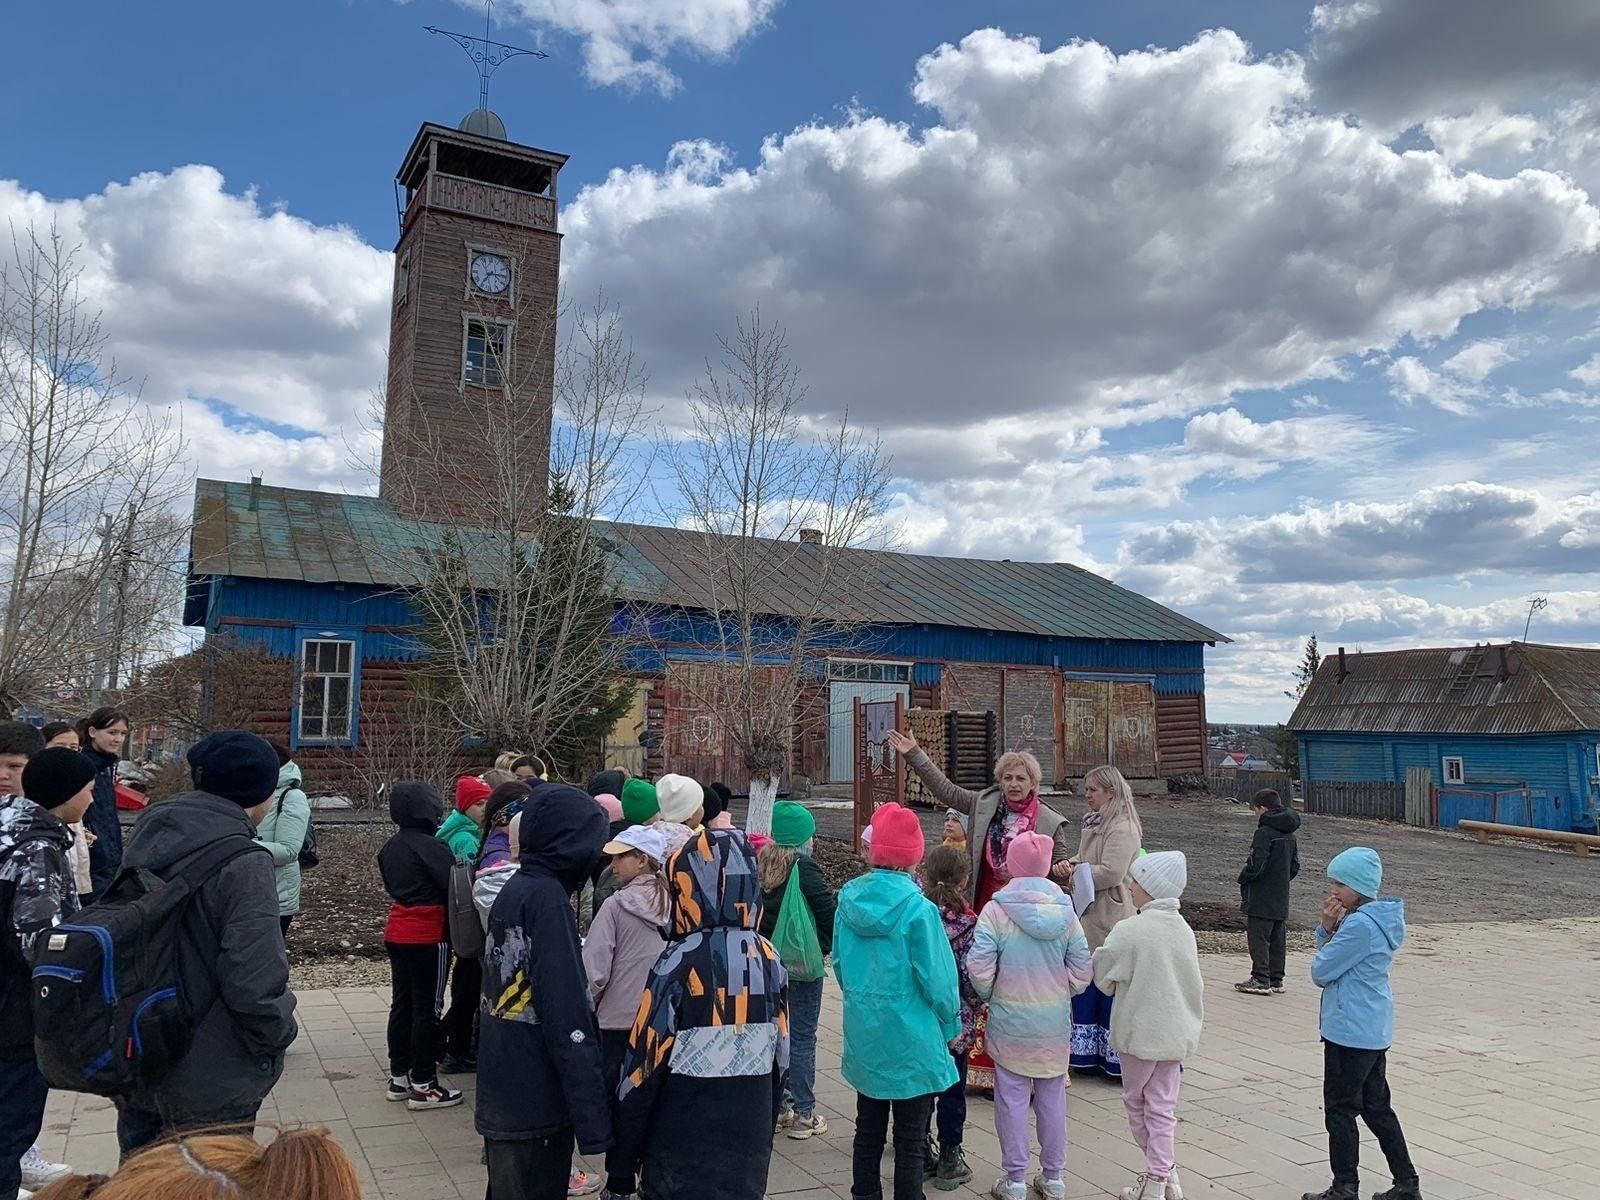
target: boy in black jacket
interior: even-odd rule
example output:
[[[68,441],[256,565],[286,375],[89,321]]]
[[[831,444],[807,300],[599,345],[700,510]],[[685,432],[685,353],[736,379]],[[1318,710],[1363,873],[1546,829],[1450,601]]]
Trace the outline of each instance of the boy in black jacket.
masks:
[[[1284,988],[1287,922],[1290,910],[1290,883],[1299,873],[1300,861],[1295,833],[1301,823],[1299,815],[1284,804],[1276,791],[1263,788],[1252,799],[1252,809],[1258,819],[1249,858],[1238,878],[1242,897],[1242,908],[1247,916],[1248,940],[1252,961],[1252,977],[1235,985],[1238,991],[1252,995],[1283,994]]]
[[[385,928],[385,946],[391,964],[392,998],[387,1033],[390,1073],[386,1097],[417,1111],[461,1105],[462,1092],[443,1085],[438,1078],[439,1022],[443,1007],[449,960],[446,907],[450,875],[456,858],[448,846],[434,836],[443,818],[444,802],[436,789],[423,781],[408,781],[395,784],[390,795],[390,816],[398,830],[379,851],[378,864],[384,884],[393,901]]]
[[[608,821],[588,794],[566,785],[546,785],[521,817],[521,869],[506,882],[491,909],[482,963],[483,989],[475,1128],[485,1140],[489,1193],[495,1200],[566,1200],[573,1145],[588,1155],[609,1150],[613,1136],[597,1023],[590,1003],[571,897],[587,880],[607,840]]]

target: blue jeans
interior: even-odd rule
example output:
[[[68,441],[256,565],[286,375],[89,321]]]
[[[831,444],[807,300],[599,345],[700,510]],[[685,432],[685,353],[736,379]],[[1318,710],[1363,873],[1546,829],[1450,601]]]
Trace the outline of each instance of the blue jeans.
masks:
[[[42,1128],[48,1089],[35,1061],[31,1059],[21,1062],[0,1062],[0,1200],[14,1200],[21,1185],[21,1159],[36,1140]]]
[[[790,1066],[787,1090],[797,1116],[811,1116],[816,1105],[814,1096],[816,1044],[824,981],[820,978],[813,981],[790,981],[788,991],[788,1014],[790,1026]]]

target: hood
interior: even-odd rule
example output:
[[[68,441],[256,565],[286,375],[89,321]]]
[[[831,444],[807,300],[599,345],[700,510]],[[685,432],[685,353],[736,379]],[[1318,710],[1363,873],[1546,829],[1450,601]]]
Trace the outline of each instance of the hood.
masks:
[[[592,797],[607,794],[619,796],[627,780],[627,774],[619,769],[610,769],[597,772],[589,778],[585,789]]]
[[[575,890],[586,881],[599,861],[607,837],[608,823],[590,796],[576,788],[553,783],[537,790],[536,799],[524,808],[520,828],[520,861],[523,867],[537,867],[558,878],[569,891]]]
[[[941,908],[940,915],[947,937],[953,942],[964,936],[976,927],[977,914],[969,908],[958,911]]]
[[[55,835],[55,840],[65,846],[69,841],[67,826],[35,802],[17,796],[0,808],[0,851],[7,850],[28,838]]]
[[[131,830],[122,865],[160,871],[182,858],[227,836],[242,834],[253,839],[257,831],[244,809],[232,801],[206,792],[197,791],[181,794],[153,804],[140,814]]]
[[[640,876],[613,894],[609,902],[619,903],[624,911],[654,928],[659,927],[667,917],[667,910],[662,901],[663,896],[650,876]]]
[[[1259,824],[1281,834],[1287,835],[1295,833],[1301,825],[1301,815],[1286,805],[1280,808],[1266,812],[1260,819]]]
[[[291,760],[280,768],[279,777],[277,787],[281,791],[291,788],[301,789],[303,781],[301,768]]]
[[[1362,904],[1351,917],[1364,917],[1374,923],[1385,938],[1392,950],[1398,950],[1406,936],[1403,901],[1399,898],[1385,897],[1372,900]]]
[[[669,881],[671,936],[679,939],[696,932],[721,928],[755,930],[760,918],[762,897],[757,859],[746,838],[736,831],[708,830],[688,840],[679,852],[669,859]]]
[[[856,934],[863,937],[886,937],[901,926],[909,906],[925,898],[907,873],[879,868],[850,882],[839,893],[836,919],[842,921]]]
[[[1044,878],[1028,877],[1011,881],[996,893],[993,899],[1022,931],[1036,940],[1057,941],[1068,934],[1074,917],[1071,901],[1056,884]]]
[[[444,816],[444,803],[439,791],[430,784],[420,781],[404,781],[394,785],[390,791],[389,808],[391,821],[401,828],[421,829],[431,834],[436,832]]]

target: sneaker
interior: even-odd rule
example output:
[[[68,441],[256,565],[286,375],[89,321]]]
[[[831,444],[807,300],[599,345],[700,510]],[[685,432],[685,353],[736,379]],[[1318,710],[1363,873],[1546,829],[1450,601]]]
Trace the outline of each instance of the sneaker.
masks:
[[[1169,1173],[1164,1190],[1164,1200],[1184,1200],[1178,1169],[1175,1165]]]
[[[1405,1184],[1396,1184],[1387,1190],[1373,1194],[1373,1200],[1423,1200],[1419,1181],[1412,1181]]]
[[[21,1185],[28,1189],[39,1189],[73,1172],[68,1164],[48,1161],[43,1156],[34,1144],[21,1159]]]
[[[386,1092],[386,1100],[392,1102],[401,1102],[410,1099],[411,1087],[408,1075],[393,1075],[389,1077]]]
[[[1360,1200],[1357,1190],[1353,1188],[1343,1188],[1335,1183],[1320,1193],[1304,1193],[1301,1200]]]
[[[477,1059],[469,1057],[463,1057],[447,1054],[440,1063],[438,1069],[441,1073],[450,1075],[469,1074],[475,1073],[477,1068]]]
[[[406,1101],[407,1108],[416,1111],[447,1108],[458,1106],[463,1102],[463,1094],[460,1090],[446,1087],[436,1079],[428,1083],[419,1085],[412,1082]]]
[[[796,1140],[804,1140],[827,1133],[829,1128],[825,1119],[816,1113],[810,1116],[796,1116],[787,1132],[788,1138]]]
[[[1147,1172],[1140,1172],[1135,1176],[1132,1184],[1121,1189],[1119,1195],[1121,1200],[1139,1200],[1143,1194],[1145,1185],[1149,1177]]]
[[[973,1172],[965,1160],[962,1145],[940,1146],[939,1159],[934,1184],[935,1188],[941,1191],[953,1191],[972,1179]]]
[[[1251,995],[1269,995],[1273,992],[1269,983],[1253,978],[1235,984],[1235,990],[1241,993]]]
[[[604,1185],[604,1177],[597,1173],[593,1174],[580,1170],[574,1169],[569,1177],[567,1192],[568,1197],[579,1197],[592,1195],[602,1189]]]
[[[1045,1200],[1065,1200],[1066,1192],[1066,1186],[1063,1180],[1059,1178],[1053,1179],[1046,1178],[1042,1173],[1035,1176],[1031,1182],[1032,1189]]]
[[[991,1188],[990,1195],[994,1200],[1027,1200],[1027,1186],[1020,1182],[1011,1181],[1009,1177],[1001,1176]]]
[[[1275,995],[1281,995],[1286,993],[1286,987],[1282,982],[1271,984],[1271,992]]]
[[[796,1117],[793,1107],[785,1106],[779,1113],[776,1124],[775,1132],[781,1132],[787,1130],[794,1124]]]
[[[34,1192],[26,1188],[19,1188],[17,1195],[17,1200],[33,1200]]]

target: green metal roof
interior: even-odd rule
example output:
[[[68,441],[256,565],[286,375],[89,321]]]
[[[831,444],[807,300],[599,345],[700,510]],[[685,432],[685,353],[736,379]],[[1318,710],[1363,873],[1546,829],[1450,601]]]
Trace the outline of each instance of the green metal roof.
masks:
[[[850,594],[829,599],[825,616],[834,620],[901,625],[941,625],[1058,637],[1220,643],[1227,637],[1151,600],[1071,564],[999,561],[858,550]],[[317,492],[200,479],[197,483],[190,574],[407,587],[417,549],[439,545],[441,528],[400,515],[376,497]],[[613,522],[602,533],[624,596],[641,602],[704,610],[717,607],[707,570],[706,533]],[[814,584],[816,547],[798,543],[764,543],[766,590],[756,606],[772,615],[794,615]]]

